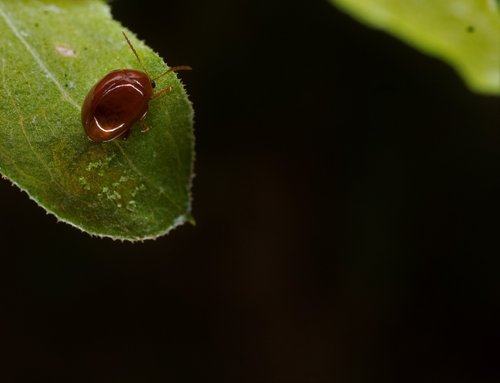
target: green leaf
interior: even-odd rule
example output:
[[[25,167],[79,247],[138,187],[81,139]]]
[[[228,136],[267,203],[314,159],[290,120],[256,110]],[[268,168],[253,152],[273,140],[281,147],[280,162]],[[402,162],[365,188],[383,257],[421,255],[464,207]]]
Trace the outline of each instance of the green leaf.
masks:
[[[173,74],[160,79],[157,90],[172,84],[173,91],[150,102],[146,123],[151,129],[144,134],[135,126],[128,140],[117,140],[106,143],[92,143],[85,135],[80,118],[80,108],[87,93],[95,83],[113,69],[141,68],[122,36],[123,27],[111,18],[109,7],[100,0],[58,1],[20,0],[0,0],[0,172],[24,191],[41,206],[61,220],[91,234],[125,240],[143,240],[163,235],[176,226],[190,219],[190,194],[193,158],[192,108],[181,83]],[[129,32],[132,41],[148,71],[154,75],[162,73],[166,68],[165,62]]]
[[[409,44],[423,51],[440,58],[452,65],[461,75],[472,90],[488,94],[500,94],[500,17],[499,0],[335,0],[329,0],[363,22],[396,35]]]

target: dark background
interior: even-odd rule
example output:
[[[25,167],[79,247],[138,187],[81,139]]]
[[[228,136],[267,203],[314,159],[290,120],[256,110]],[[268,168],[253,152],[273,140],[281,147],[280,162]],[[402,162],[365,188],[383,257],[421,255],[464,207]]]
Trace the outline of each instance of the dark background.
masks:
[[[499,99],[472,94],[451,68],[436,59],[425,56],[392,37],[359,24],[324,1],[232,0],[202,1],[113,1],[113,15],[173,64],[191,64],[196,70],[182,74],[196,111],[197,160],[193,211],[198,226],[185,226],[156,241],[135,245],[91,238],[55,220],[7,182],[0,182],[1,239],[0,278],[0,346],[2,354],[1,382],[347,382],[498,382],[500,378],[500,253],[500,118]]]

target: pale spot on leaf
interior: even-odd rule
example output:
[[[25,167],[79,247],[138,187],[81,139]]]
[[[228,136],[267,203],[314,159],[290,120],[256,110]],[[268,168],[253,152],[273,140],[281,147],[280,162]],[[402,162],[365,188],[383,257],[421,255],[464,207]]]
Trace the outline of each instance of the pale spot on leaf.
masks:
[[[60,45],[59,45],[55,47],[56,50],[61,56],[66,57],[76,57],[76,51],[66,46]]]

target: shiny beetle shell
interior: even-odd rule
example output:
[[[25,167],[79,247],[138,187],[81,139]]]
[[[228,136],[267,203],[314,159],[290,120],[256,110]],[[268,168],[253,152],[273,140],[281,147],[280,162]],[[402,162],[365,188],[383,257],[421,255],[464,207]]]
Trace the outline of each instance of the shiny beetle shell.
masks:
[[[114,70],[101,79],[89,92],[86,97],[81,110],[81,117],[83,126],[88,137],[94,142],[104,142],[113,140],[120,137],[127,138],[133,125],[137,122],[144,119],[148,109],[149,102],[153,95],[154,83],[146,73],[138,70],[128,69]]]

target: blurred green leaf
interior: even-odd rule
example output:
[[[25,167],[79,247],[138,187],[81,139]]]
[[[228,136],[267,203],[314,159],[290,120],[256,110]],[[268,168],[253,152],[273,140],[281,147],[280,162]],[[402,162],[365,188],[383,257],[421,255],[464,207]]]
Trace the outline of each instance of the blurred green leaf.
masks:
[[[451,64],[462,76],[470,88],[475,91],[490,94],[500,94],[500,20],[499,1],[494,0],[335,0],[329,0],[334,4],[365,23],[394,34],[409,44],[430,54],[438,57]]]
[[[128,141],[119,140],[107,143],[92,143],[86,137],[80,121],[80,107],[89,89],[108,72],[115,69],[140,67],[121,34],[123,27],[111,19],[109,7],[100,0],[57,1],[23,0],[19,1],[0,0],[0,170],[2,174],[25,191],[40,205],[59,219],[91,234],[127,240],[140,240],[157,237],[189,219],[193,155],[192,109],[182,85],[174,74],[164,77],[158,86],[172,85],[174,91],[151,102],[146,122],[151,129],[145,134],[135,127]],[[131,39],[149,72],[156,75],[167,68],[161,58],[130,34]]]

